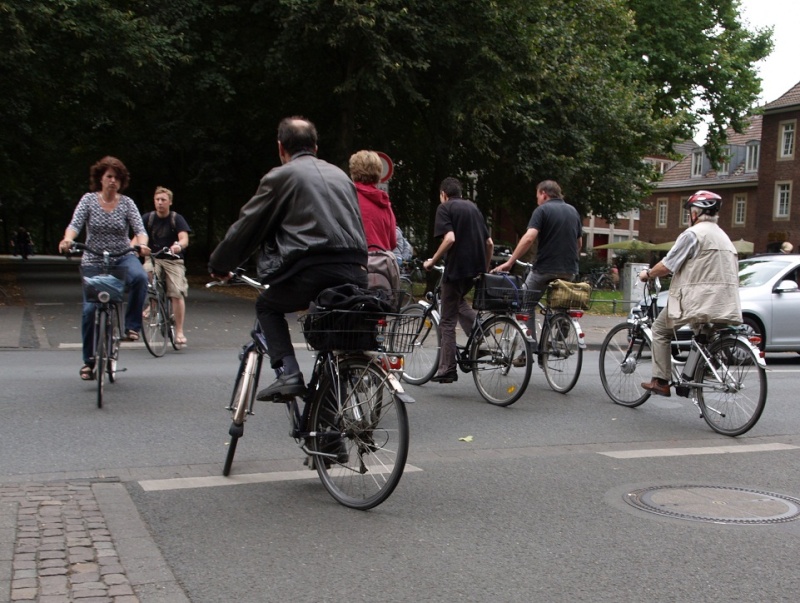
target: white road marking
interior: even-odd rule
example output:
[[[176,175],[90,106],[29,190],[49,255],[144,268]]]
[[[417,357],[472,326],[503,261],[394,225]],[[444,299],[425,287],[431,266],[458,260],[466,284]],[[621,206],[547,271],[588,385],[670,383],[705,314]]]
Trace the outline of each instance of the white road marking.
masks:
[[[123,349],[134,348],[144,348],[145,344],[141,341],[133,342],[124,341],[120,344]],[[82,344],[80,343],[59,343],[58,349],[82,349]]]
[[[302,470],[265,473],[241,474],[235,474],[228,477],[218,476],[178,478],[155,480],[142,480],[138,483],[146,492],[213,487],[272,482],[290,481],[319,478],[315,470],[304,469]],[[404,473],[423,471],[419,468],[408,464],[404,468]]]
[[[770,444],[738,445],[708,447],[684,448],[650,449],[601,452],[599,454],[610,457],[620,459],[665,457],[716,454],[724,454],[773,451],[800,449],[800,446],[777,443]]]

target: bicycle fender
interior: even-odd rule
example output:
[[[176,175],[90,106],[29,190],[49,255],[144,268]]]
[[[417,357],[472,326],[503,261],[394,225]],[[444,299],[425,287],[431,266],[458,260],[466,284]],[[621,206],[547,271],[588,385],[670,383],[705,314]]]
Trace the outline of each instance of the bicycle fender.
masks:
[[[578,344],[580,349],[586,349],[587,345],[585,339],[585,335],[579,323],[577,318],[571,318],[571,322],[572,322],[576,330],[578,337]]]
[[[393,388],[395,397],[400,401],[406,404],[415,403],[415,399],[405,392],[399,380],[395,376],[393,373],[389,373],[387,379],[389,383]]]
[[[768,368],[765,359],[762,355],[760,350],[750,342],[748,338],[743,335],[738,335],[734,337],[749,347],[752,353],[755,357],[758,365],[761,368],[768,370]]]

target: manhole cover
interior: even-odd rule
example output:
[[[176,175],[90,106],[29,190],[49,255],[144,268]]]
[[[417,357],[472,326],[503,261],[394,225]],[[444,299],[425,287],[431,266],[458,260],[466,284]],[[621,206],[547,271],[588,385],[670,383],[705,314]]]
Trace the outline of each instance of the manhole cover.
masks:
[[[693,485],[695,486],[657,486],[634,491],[625,495],[626,502],[638,509],[657,514],[680,519],[718,523],[747,525],[780,523],[791,521],[800,517],[800,500],[783,495],[743,488]]]

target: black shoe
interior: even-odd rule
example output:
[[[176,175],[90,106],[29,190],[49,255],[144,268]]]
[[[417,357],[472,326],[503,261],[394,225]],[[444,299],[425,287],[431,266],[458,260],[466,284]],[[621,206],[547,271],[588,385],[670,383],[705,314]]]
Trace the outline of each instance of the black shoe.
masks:
[[[298,372],[290,374],[284,374],[279,377],[268,387],[257,394],[256,399],[260,401],[265,401],[278,399],[287,397],[300,396],[306,394],[306,389],[302,373]]]
[[[455,368],[442,374],[437,374],[431,378],[431,381],[439,383],[451,383],[458,380],[457,370]]]

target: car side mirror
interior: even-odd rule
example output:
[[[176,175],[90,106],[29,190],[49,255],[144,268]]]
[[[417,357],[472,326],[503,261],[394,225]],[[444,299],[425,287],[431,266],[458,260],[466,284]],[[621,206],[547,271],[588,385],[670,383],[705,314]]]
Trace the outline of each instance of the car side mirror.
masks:
[[[791,280],[783,280],[774,288],[774,292],[779,293],[793,292],[798,290],[798,285],[795,281]]]

